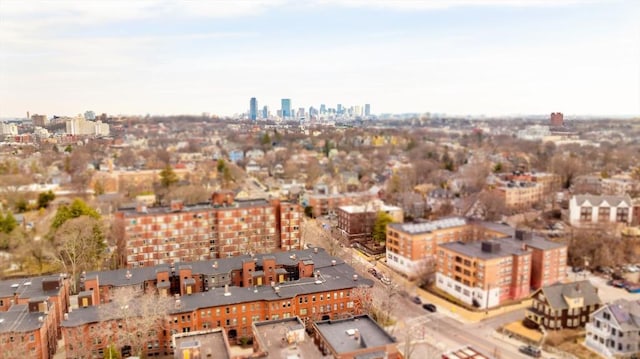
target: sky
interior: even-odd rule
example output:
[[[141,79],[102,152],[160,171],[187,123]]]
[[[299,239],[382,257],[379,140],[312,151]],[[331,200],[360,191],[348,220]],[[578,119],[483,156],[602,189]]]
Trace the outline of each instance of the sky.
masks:
[[[278,0],[266,1],[88,0],[74,1],[0,0],[0,118],[25,117],[27,112],[52,115],[75,115],[91,109],[97,113],[140,115],[202,114],[232,115],[248,111],[250,97],[257,97],[259,107],[267,105],[273,113],[280,108],[280,98],[291,98],[293,108],[325,105],[329,107],[371,104],[372,113],[424,112],[479,116],[562,113],[566,115],[640,115],[640,0]]]

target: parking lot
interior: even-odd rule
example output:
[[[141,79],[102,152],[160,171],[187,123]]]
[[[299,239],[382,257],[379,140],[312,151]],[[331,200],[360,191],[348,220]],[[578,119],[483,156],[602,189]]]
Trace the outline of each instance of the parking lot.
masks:
[[[626,290],[622,288],[617,288],[606,283],[610,280],[610,278],[592,273],[587,271],[583,271],[579,273],[569,272],[569,280],[574,281],[587,279],[598,289],[598,293],[603,303],[609,303],[614,301],[617,299],[624,299],[635,300],[640,299],[640,293],[630,293]],[[639,280],[639,273],[626,273],[626,279],[637,283]]]

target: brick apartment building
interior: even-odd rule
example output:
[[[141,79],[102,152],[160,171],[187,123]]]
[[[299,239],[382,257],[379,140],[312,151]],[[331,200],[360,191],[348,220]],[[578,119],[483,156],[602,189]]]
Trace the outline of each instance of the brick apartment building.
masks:
[[[564,280],[566,276],[567,246],[563,244],[552,242],[517,229],[513,234],[498,238],[479,241],[442,243],[438,246],[437,261],[436,286],[440,289],[468,304],[481,308],[495,307],[507,301],[525,298],[534,290]],[[486,222],[490,229],[496,231],[502,230]]]
[[[314,218],[331,214],[337,214],[338,206],[361,205],[377,198],[378,197],[377,193],[365,192],[353,192],[351,193],[330,194],[324,193],[316,193],[307,195],[303,201],[305,205],[311,207],[312,211],[312,215]]]
[[[360,313],[360,302],[367,288],[372,286],[372,280],[359,278],[351,267],[338,258],[331,257],[322,249],[315,248],[301,251],[279,252],[267,255],[241,256],[232,258],[168,265],[89,273],[84,275],[79,309],[73,311],[63,323],[63,331],[67,345],[67,358],[77,358],[88,351],[96,355],[103,353],[109,342],[109,330],[97,330],[102,327],[117,329],[118,317],[105,321],[101,320],[100,307],[112,305],[109,301],[113,288],[128,286],[143,288],[146,292],[175,296],[175,305],[168,314],[164,329],[158,328],[151,336],[145,350],[146,356],[169,355],[173,353],[171,338],[172,334],[223,327],[230,341],[252,337],[251,323],[298,316],[309,328],[314,321],[343,318]]]
[[[562,178],[558,175],[553,173],[537,172],[536,173],[530,172],[515,171],[511,173],[504,173],[497,175],[501,180],[507,182],[522,182],[537,183],[541,184],[543,193],[547,194],[559,190],[562,186]]]
[[[69,280],[61,276],[45,276],[39,277],[0,281],[0,352],[0,356],[13,357],[24,357],[44,359],[52,358],[57,348],[57,340],[62,338],[60,324],[69,306]]]
[[[141,203],[135,208],[120,208],[116,214],[124,227],[126,264],[131,268],[183,261],[194,261],[215,258],[225,258],[250,253],[265,253],[280,250],[294,250],[300,248],[300,234],[301,206],[276,200],[268,201],[262,199],[241,201],[234,200],[232,192],[219,192],[213,194],[211,203],[189,206],[185,206],[179,201],[173,201],[169,207],[148,207]]]
[[[506,209],[526,209],[538,204],[543,200],[544,192],[544,185],[540,183],[520,181],[519,182],[512,181],[503,183],[496,187],[495,193],[499,196]]]
[[[437,245],[457,241],[469,241],[504,236],[501,231],[493,231],[476,223],[470,222],[460,217],[453,217],[428,222],[414,223],[391,223],[387,225],[386,255],[388,265],[395,270],[408,276],[412,277],[420,271],[422,263],[437,256]]]
[[[352,244],[356,242],[366,241],[371,239],[374,225],[376,221],[379,212],[383,212],[387,214],[392,218],[393,222],[403,222],[403,210],[395,206],[388,206],[378,200],[362,205],[339,206],[337,210],[337,228],[339,232],[340,238],[344,243]]]

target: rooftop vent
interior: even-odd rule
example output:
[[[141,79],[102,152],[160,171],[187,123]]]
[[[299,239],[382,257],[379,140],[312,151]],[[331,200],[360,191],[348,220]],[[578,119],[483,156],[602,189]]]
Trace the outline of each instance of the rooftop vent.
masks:
[[[225,283],[224,296],[229,296],[232,294],[229,291],[229,286],[230,285],[226,284]]]
[[[353,275],[353,280],[356,281],[358,280],[358,275],[356,274]]]
[[[498,253],[500,250],[500,243],[491,241],[485,241],[481,243],[481,248],[482,252],[489,253]]]
[[[313,253],[318,253],[318,247],[314,247],[313,251],[315,252]]]
[[[132,275],[130,271],[128,269],[125,275],[125,276],[127,280],[131,279]]]
[[[41,324],[44,320],[44,317],[43,316],[39,316],[38,319],[38,320]]]
[[[29,286],[33,283],[29,281],[22,284],[25,286]]]
[[[68,320],[69,320],[69,316],[68,313],[64,313],[63,317],[65,321]]]
[[[19,286],[19,284],[17,283],[13,284],[12,283],[11,288],[18,288]]]
[[[332,260],[331,263],[332,266],[335,266],[337,262],[335,261],[337,260]]]
[[[212,265],[213,268],[216,269],[218,268],[218,263],[219,262],[215,261],[214,262]]]

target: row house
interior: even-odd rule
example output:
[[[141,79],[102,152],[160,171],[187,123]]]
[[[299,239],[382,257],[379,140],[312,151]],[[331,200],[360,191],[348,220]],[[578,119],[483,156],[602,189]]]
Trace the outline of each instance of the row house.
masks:
[[[558,283],[538,289],[532,296],[532,304],[525,314],[526,319],[531,321],[547,329],[555,330],[566,329],[574,329],[584,327],[589,320],[591,314],[598,309],[602,304],[595,287],[587,280],[571,283]]]
[[[618,358],[637,358],[640,354],[640,300],[631,300],[619,299],[614,302],[604,306],[590,315],[590,322],[586,325],[586,338],[585,343],[586,347],[604,357],[609,359]]]
[[[174,294],[173,305],[167,314],[163,325],[149,333],[148,341],[143,349],[145,356],[170,355],[175,351],[170,338],[175,334],[222,328],[230,342],[240,342],[252,338],[252,324],[264,321],[274,321],[285,318],[299,317],[307,328],[315,321],[343,318],[360,314],[362,301],[366,299],[367,288],[374,284],[371,280],[359,278],[351,266],[321,250],[310,250],[305,252],[290,253],[290,261],[295,254],[304,270],[296,280],[275,281],[260,286],[256,281],[249,282],[257,272],[269,271],[269,258],[257,258],[255,268],[251,263],[254,258],[234,258],[226,261],[233,261],[242,268],[242,279],[235,279],[236,286],[227,284],[222,287],[213,287],[201,292],[182,290],[183,286],[194,286],[197,290],[197,285],[184,271],[194,270],[197,266],[193,262],[190,268],[181,268],[179,293]],[[100,316],[101,308],[111,306],[114,302],[99,304],[93,297],[94,302],[73,311],[63,323],[63,332],[65,337],[67,358],[78,358],[88,351],[97,356],[105,351],[110,342],[109,338],[122,324],[123,318]],[[156,284],[156,290],[147,295],[162,295],[161,285]],[[129,350],[131,346],[123,345],[117,348],[121,353]],[[220,259],[219,264],[222,268],[229,264]],[[135,276],[134,272],[141,269],[131,269],[131,280]],[[130,307],[135,307],[135,297]],[[168,289],[174,289],[170,284]]]
[[[0,313],[9,311],[15,305],[28,305],[33,298],[48,298],[48,313],[52,320],[56,329],[52,332],[56,338],[61,339],[61,332],[59,328],[59,324],[70,306],[69,295],[70,297],[70,280],[64,275],[53,275],[49,276],[43,276],[17,279],[13,279],[0,281]]]
[[[470,241],[503,236],[503,232],[497,232],[468,221],[460,216],[426,222],[410,223],[391,223],[386,226],[386,248],[387,264],[396,271],[411,277],[419,274],[424,263],[435,258],[439,244],[457,241]]]
[[[182,262],[137,268],[81,273],[80,280],[79,306],[94,305],[111,302],[113,289],[129,287],[148,293],[154,293],[166,295],[187,295],[209,291],[227,286],[248,287],[272,285],[314,277],[318,269],[331,266],[334,260],[322,249],[316,248],[297,251],[277,252],[270,254],[254,254],[222,259],[193,262]]]
[[[236,201],[231,193],[214,193],[211,203],[189,206],[185,206],[179,201],[173,201],[169,207],[148,207],[141,203],[135,208],[120,209],[116,214],[124,227],[126,260],[127,266],[131,268],[183,261],[194,261],[215,258],[226,258],[249,253],[263,253],[281,250],[292,250],[300,248],[300,222],[302,215],[300,205],[285,202],[260,200]]]
[[[55,317],[56,308],[53,301],[47,296],[30,298],[26,304],[13,304],[8,311],[0,312],[0,356],[8,358],[27,358],[46,359],[53,358],[57,348],[58,337],[57,333],[59,323]]]
[[[372,237],[373,228],[376,221],[377,217],[380,212],[385,213],[390,216],[393,222],[403,222],[404,217],[402,209],[398,207],[385,205],[382,201],[376,200],[362,205],[340,206],[337,210],[337,228],[343,242],[350,244],[358,242],[370,240]]]
[[[491,308],[513,300],[519,300],[528,296],[532,290],[566,279],[566,245],[551,242],[518,230],[512,236],[473,242],[451,242],[438,245],[436,283],[438,288],[468,304],[480,308]]]
[[[572,226],[590,225],[607,223],[616,224],[631,224],[633,217],[633,206],[632,201],[629,195],[594,195],[586,194],[584,195],[575,195],[571,197],[569,204],[569,220]]]

